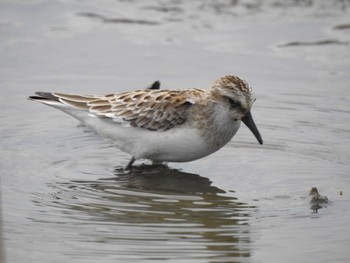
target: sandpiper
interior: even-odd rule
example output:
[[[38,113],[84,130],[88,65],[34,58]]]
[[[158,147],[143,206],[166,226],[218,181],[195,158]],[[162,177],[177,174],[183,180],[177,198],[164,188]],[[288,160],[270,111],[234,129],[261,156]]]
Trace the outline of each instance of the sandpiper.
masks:
[[[149,159],[156,163],[167,162],[186,162],[199,159],[217,151],[230,141],[240,127],[241,121],[252,131],[259,143],[263,144],[261,136],[252,118],[251,110],[255,97],[247,82],[236,76],[225,76],[215,81],[208,90],[195,88],[178,90],[159,90],[159,83],[152,85],[153,88],[103,95],[83,95],[45,92],[36,92],[36,96],[30,96],[29,99],[43,103],[61,110],[78,119],[85,125],[103,137],[113,140],[117,148],[130,154],[132,158],[124,169],[129,170],[136,159]]]

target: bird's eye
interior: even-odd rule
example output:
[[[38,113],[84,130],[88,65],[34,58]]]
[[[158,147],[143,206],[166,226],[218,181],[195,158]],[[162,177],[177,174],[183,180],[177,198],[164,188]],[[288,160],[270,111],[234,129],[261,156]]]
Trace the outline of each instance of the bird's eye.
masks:
[[[227,97],[227,99],[230,105],[230,109],[232,109],[237,108],[241,106],[240,102],[238,102],[234,100],[229,97]]]

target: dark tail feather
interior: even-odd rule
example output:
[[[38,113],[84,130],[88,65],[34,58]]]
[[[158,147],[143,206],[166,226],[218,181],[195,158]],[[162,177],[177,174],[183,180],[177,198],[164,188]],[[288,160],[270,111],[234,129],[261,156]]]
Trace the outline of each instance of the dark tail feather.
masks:
[[[160,81],[158,80],[156,81],[149,87],[146,89],[156,90],[160,89]]]
[[[27,98],[34,100],[44,100],[55,101],[59,102],[59,98],[53,95],[52,93],[48,92],[35,92],[36,95],[39,95],[37,96],[30,96]]]

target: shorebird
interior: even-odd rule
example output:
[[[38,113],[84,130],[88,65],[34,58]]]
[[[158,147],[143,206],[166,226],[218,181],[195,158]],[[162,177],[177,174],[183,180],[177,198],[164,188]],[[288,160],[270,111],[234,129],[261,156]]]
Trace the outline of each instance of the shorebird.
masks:
[[[247,82],[236,76],[225,76],[215,81],[208,90],[195,88],[178,90],[159,90],[160,83],[156,82],[148,89],[123,92],[104,95],[84,95],[43,92],[36,92],[36,96],[30,96],[29,99],[54,107],[78,119],[85,125],[100,135],[113,141],[116,147],[133,156],[124,169],[129,170],[136,159],[149,159],[156,163],[167,162],[186,162],[199,159],[217,151],[230,141],[238,130],[242,121],[252,132],[259,143],[263,144],[262,138],[252,118],[251,111],[255,98],[251,88]]]

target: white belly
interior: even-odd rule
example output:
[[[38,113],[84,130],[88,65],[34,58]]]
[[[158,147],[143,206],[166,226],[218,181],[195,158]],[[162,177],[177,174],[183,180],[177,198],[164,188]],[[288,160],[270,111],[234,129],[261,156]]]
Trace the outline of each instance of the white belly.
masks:
[[[85,112],[72,112],[66,109],[66,112],[80,120],[86,125],[100,135],[113,141],[116,147],[130,154],[136,159],[149,159],[154,161],[177,162],[186,162],[195,160],[206,156],[218,150],[226,144],[236,133],[240,125],[240,121],[234,122],[225,122],[226,124],[221,127],[214,127],[213,131],[206,132],[205,134],[197,129],[186,126],[181,126],[164,131],[153,131],[140,128],[122,126],[122,124],[101,118],[88,116]]]
[[[85,124],[102,136],[112,140],[115,143],[116,147],[130,154],[136,159],[144,158],[156,161],[175,162],[186,162],[195,160],[206,156],[216,151],[226,144],[233,136],[236,131],[232,132],[229,132],[225,138],[220,138],[219,142],[201,136],[198,130],[194,128],[184,127],[175,128],[165,131],[152,131],[139,128],[129,127],[123,127],[122,125],[98,118],[90,118]]]

